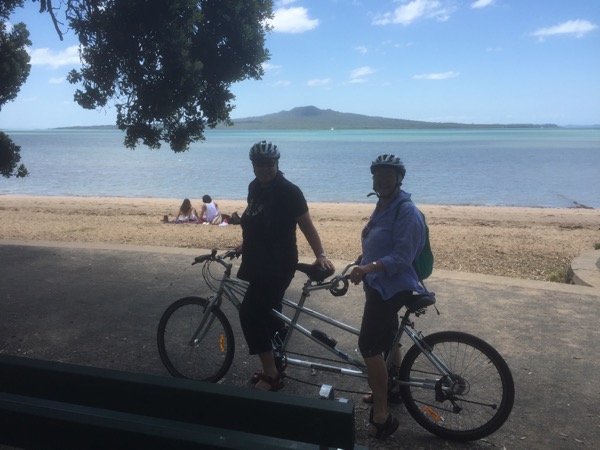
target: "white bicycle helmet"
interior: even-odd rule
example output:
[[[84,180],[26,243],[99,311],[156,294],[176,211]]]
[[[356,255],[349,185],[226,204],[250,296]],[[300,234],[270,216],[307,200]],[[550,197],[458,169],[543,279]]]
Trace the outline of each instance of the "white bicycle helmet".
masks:
[[[386,154],[378,156],[374,161],[372,161],[370,169],[373,175],[375,169],[384,167],[396,169],[403,179],[405,177],[406,171],[405,167],[400,158],[392,154]]]
[[[280,153],[278,150],[276,145],[270,142],[264,140],[253,145],[249,153],[249,157],[251,161],[264,160],[278,160],[280,157]]]

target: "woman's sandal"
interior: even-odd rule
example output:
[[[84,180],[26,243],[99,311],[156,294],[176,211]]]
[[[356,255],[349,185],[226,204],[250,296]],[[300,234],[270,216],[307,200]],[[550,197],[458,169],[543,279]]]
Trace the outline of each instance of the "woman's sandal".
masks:
[[[398,429],[399,425],[399,421],[390,413],[384,423],[376,423],[373,419],[373,409],[370,409],[369,423],[374,426],[375,430],[374,438],[381,440],[384,440],[391,435]]]
[[[388,404],[402,404],[403,400],[401,395],[399,391],[397,392],[388,391],[388,394],[387,398]],[[363,403],[372,404],[373,402],[373,394],[371,393],[366,393],[362,398]]]
[[[269,385],[271,387],[267,390],[269,391],[275,392],[284,387],[283,378],[281,374],[279,374],[275,377],[268,376],[261,372],[259,374],[257,371],[258,377],[258,381],[254,384],[254,388],[256,388],[257,384],[261,382],[261,381]]]

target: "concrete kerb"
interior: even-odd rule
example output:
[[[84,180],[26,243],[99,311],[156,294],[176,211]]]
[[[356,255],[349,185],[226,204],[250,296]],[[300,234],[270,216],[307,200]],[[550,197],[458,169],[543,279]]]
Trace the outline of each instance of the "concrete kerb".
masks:
[[[0,240],[0,245],[14,245],[48,247],[80,248],[138,252],[151,252],[169,254],[177,254],[195,256],[210,253],[210,249],[144,246],[120,244],[67,242]],[[573,260],[570,267],[574,285],[600,288],[600,250],[594,250],[580,255]],[[543,281],[527,280],[499,276],[476,274],[465,272],[448,271],[436,269],[435,275],[444,278],[449,278],[457,280],[476,280],[524,287],[531,283],[548,283]],[[334,261],[337,273],[351,261]],[[307,258],[301,258],[301,262],[310,263],[315,259]],[[553,289],[558,288],[561,283],[552,283]],[[535,285],[540,289],[545,285]],[[221,253],[226,249],[220,249]]]
[[[600,289],[600,250],[596,250],[584,253],[574,259],[570,266],[572,279],[574,284],[598,288]]]

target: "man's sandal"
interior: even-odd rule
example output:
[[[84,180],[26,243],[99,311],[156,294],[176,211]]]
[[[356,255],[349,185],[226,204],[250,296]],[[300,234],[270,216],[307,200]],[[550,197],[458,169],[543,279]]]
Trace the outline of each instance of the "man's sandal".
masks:
[[[390,404],[402,404],[403,400],[399,391],[398,392],[394,392],[388,391],[387,400],[389,405]],[[366,393],[362,398],[363,403],[372,404],[373,402],[373,394],[371,393]]]
[[[258,381],[254,384],[254,388],[257,388],[257,383],[264,382],[270,386],[269,391],[275,392],[279,390],[284,387],[283,378],[281,374],[279,374],[275,377],[268,376],[261,372],[258,376]]]
[[[256,384],[259,380],[260,381],[262,374],[263,376],[263,371],[261,370],[259,370],[253,374],[249,381],[251,385],[252,384]]]
[[[388,414],[387,420],[383,423],[376,423],[373,419],[373,409],[370,410],[369,423],[375,428],[375,432],[374,437],[380,440],[384,440],[391,435],[398,429],[399,425],[399,421],[392,414]]]
[[[261,378],[264,374],[265,373],[261,370],[257,370],[252,376],[249,380],[250,384],[254,384],[259,383],[257,382],[261,380]],[[280,371],[278,377],[282,380],[285,376],[285,372]]]

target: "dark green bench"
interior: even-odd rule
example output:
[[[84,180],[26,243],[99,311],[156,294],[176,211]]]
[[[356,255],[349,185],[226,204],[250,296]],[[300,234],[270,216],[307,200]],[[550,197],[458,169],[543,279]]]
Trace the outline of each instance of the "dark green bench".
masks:
[[[117,448],[172,449],[224,448],[246,449],[295,448],[356,448],[353,404],[278,393],[264,393],[245,388],[198,382],[4,355],[0,355],[0,443],[25,448],[96,449]]]

